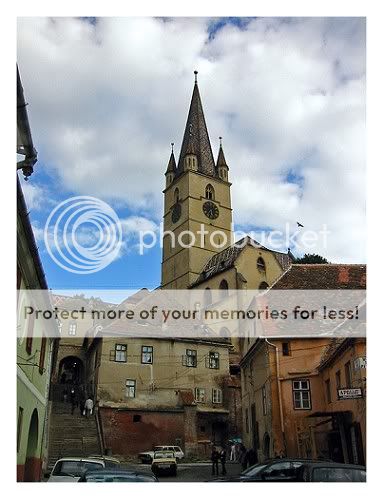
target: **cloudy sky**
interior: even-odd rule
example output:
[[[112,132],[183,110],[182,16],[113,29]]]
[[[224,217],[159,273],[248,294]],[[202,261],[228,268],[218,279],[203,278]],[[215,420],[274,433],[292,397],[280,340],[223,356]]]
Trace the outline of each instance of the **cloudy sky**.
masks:
[[[162,219],[164,175],[170,152],[170,142],[175,142],[175,154],[179,153],[194,81],[193,69],[199,69],[198,81],[214,155],[218,152],[218,137],[222,136],[232,184],[232,201],[235,226],[245,231],[284,230],[287,222],[295,229],[297,219],[309,230],[320,231],[325,224],[330,232],[325,246],[322,239],[308,252],[318,252],[333,262],[360,263],[365,261],[365,23],[362,18],[176,18],[18,18],[18,63],[26,97],[33,138],[40,159],[29,182],[22,182],[50,287],[154,287],[160,282],[161,249],[157,246],[141,256],[137,254],[135,234],[137,228],[154,228]],[[117,260],[101,272],[84,276],[72,274],[58,267],[45,250],[42,234],[47,217],[56,204],[75,194],[94,196],[110,204],[122,219],[125,243]],[[292,246],[296,254],[305,253],[305,248]]]

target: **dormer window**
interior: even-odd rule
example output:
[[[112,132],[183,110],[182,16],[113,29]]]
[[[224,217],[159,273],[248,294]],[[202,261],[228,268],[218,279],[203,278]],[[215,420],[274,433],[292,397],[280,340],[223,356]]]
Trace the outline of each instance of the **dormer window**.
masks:
[[[174,202],[177,203],[179,202],[179,190],[177,187],[174,192]]]
[[[214,187],[213,189],[212,185],[208,184],[205,191],[205,197],[210,200],[214,200],[215,198]]]

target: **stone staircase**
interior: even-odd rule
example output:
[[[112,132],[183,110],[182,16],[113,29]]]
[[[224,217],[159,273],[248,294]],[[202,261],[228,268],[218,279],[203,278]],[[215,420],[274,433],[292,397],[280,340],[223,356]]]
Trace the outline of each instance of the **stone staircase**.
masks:
[[[75,408],[74,414],[72,416],[70,403],[58,402],[53,402],[50,421],[48,456],[48,472],[52,469],[57,459],[64,457],[86,457],[92,455],[100,455],[102,452],[98,432],[96,418],[94,414],[87,418],[81,415],[79,408]]]

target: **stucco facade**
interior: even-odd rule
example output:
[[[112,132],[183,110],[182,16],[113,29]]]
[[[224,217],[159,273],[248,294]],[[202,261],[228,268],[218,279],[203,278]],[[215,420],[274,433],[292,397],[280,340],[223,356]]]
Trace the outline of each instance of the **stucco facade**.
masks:
[[[47,322],[39,318],[35,320],[30,315],[26,320],[23,311],[25,305],[30,305],[30,295],[26,295],[22,290],[35,289],[48,289],[45,280],[27,213],[25,203],[20,184],[18,181],[17,258],[18,316],[17,321],[18,336],[17,341],[17,404],[16,408],[17,426],[17,481],[39,481],[46,462],[47,450],[48,420],[50,407],[48,402],[49,384],[53,339],[57,331],[47,330]]]
[[[364,338],[318,338],[256,338],[245,334],[240,343],[241,347],[242,408],[245,446],[255,448],[260,461],[269,457],[280,456],[317,458],[323,457],[342,462],[365,464],[366,406],[366,373],[365,369],[366,345]],[[338,265],[294,266],[276,282],[275,289],[359,289],[364,289],[366,266]],[[337,388],[360,388],[361,398],[341,400]],[[361,311],[361,330],[365,326]]]

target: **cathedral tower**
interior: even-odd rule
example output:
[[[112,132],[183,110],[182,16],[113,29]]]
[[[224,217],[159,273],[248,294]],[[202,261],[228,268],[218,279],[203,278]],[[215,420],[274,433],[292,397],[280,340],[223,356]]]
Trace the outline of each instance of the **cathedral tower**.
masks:
[[[165,175],[166,185],[164,192],[164,228],[162,274],[161,284],[164,289],[186,289],[200,274],[204,265],[211,257],[231,244],[231,230],[232,216],[231,212],[230,183],[228,179],[228,166],[224,155],[221,140],[217,162],[214,160],[202,106],[197,80],[197,73],[195,70],[195,82],[180,154],[177,166],[174,155],[173,148]]]

